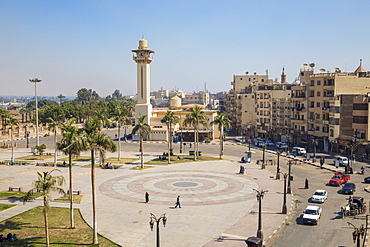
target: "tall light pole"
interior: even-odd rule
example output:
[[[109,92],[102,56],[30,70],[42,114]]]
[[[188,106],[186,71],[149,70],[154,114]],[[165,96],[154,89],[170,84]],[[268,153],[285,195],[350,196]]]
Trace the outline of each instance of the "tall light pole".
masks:
[[[165,215],[166,214],[163,214],[157,219],[155,215],[151,213],[150,214],[150,220],[149,224],[150,224],[151,231],[153,231],[154,223],[156,223],[156,247],[160,247],[160,241],[159,228],[159,224],[162,219],[163,225],[165,227],[167,219]]]
[[[35,83],[35,100],[36,116],[36,146],[39,146],[39,140],[38,123],[38,107],[37,90],[37,82],[41,82],[42,80],[38,78],[32,78],[34,79],[30,79],[28,80],[32,83]]]
[[[265,169],[265,156],[266,144],[264,144],[263,147],[263,157],[261,169]]]
[[[277,155],[277,168],[276,175],[276,179],[280,179],[280,164],[279,166],[280,162],[280,151],[276,151]]]
[[[262,214],[261,216],[262,210],[261,212],[262,200],[263,198],[265,193],[269,191],[267,190],[263,190],[259,191],[255,189],[253,189],[257,194],[256,196],[259,203],[259,208],[258,221],[258,225],[257,236],[258,238],[263,239],[262,222]]]
[[[282,214],[287,214],[286,198],[287,191],[286,190],[286,182],[288,175],[289,174],[285,173],[283,174],[284,180],[284,194],[283,201]]]
[[[288,171],[288,182],[287,193],[291,194],[291,184],[290,186],[291,180],[291,160],[289,160],[288,163],[289,168]]]
[[[355,243],[357,238],[357,247],[360,247],[361,246],[360,241],[360,237],[362,237],[363,239],[365,232],[366,228],[364,228],[362,224],[360,228],[355,227],[352,223],[348,222],[346,223],[349,225],[350,225],[354,228],[354,232],[352,234],[354,243]]]

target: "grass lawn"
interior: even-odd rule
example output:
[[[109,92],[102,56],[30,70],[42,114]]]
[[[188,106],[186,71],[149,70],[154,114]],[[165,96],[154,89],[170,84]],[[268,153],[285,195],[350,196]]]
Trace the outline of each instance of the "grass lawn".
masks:
[[[51,158],[55,157],[52,155],[27,155],[29,156],[20,157],[15,159],[28,160],[42,160]]]
[[[118,158],[108,158],[107,157],[106,162],[113,163],[121,163],[126,164],[131,163],[140,159],[136,158],[121,158],[118,162]]]
[[[86,161],[90,161],[91,159],[91,157],[89,156],[80,156],[76,157],[72,157],[72,161],[79,161],[83,162]],[[70,159],[67,157],[63,158],[57,160],[59,161],[67,161]]]
[[[83,195],[72,195],[73,202],[76,203],[80,203],[83,197]],[[65,194],[67,195],[58,198],[53,201],[62,202],[69,202],[69,195]]]
[[[48,215],[49,223],[49,230],[50,246],[92,246],[92,229],[86,224],[81,215],[79,210],[75,208],[75,229],[69,229],[69,208],[63,208],[51,207]],[[0,222],[0,233],[6,236],[9,232],[17,235],[18,240],[11,243],[11,246],[24,246],[37,247],[45,246],[45,233],[44,229],[43,212],[42,214],[43,207],[37,207],[23,213],[10,218],[4,221]],[[99,236],[99,247],[112,246],[120,246],[101,236]],[[0,246],[8,246],[9,242],[0,242]]]
[[[6,191],[0,191],[0,199],[5,199],[16,198],[20,200],[24,197],[27,192],[22,192]],[[37,197],[41,196],[41,193],[34,193],[34,194],[33,198],[37,198]]]
[[[175,156],[170,156],[170,164],[182,163],[189,162],[194,162],[194,156],[192,155],[173,155]],[[159,158],[155,158],[155,159],[149,161],[144,164],[159,165],[168,165],[168,163],[167,159],[165,160],[160,160]],[[220,160],[219,158],[206,156],[197,156],[197,158],[196,162],[201,161],[205,161]],[[178,158],[178,157],[180,157],[179,161]]]
[[[0,204],[0,212],[9,208],[10,208],[17,205],[13,204]]]
[[[117,169],[123,166],[124,165],[112,165],[113,169]],[[101,168],[100,163],[96,164],[95,163],[95,168]],[[81,167],[87,168],[91,167],[91,164],[88,164]]]

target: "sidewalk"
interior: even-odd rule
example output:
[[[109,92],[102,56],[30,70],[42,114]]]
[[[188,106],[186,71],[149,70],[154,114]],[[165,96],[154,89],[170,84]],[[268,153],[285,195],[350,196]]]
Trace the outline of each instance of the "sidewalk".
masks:
[[[283,197],[283,182],[274,179],[274,175],[254,164],[245,163],[246,169],[245,175],[237,174],[240,165],[238,157],[227,157],[221,161],[194,162],[155,167],[143,170],[130,170],[131,167],[138,165],[139,161],[133,164],[128,164],[117,170],[97,169],[97,199],[98,229],[99,233],[123,246],[152,246],[155,241],[155,233],[149,230],[150,212],[158,216],[166,212],[167,222],[166,227],[160,226],[161,246],[242,246],[246,246],[245,240],[249,237],[256,236],[258,220],[258,203],[256,199],[256,193],[251,189],[268,190],[262,201],[262,228],[265,242],[273,235],[286,219],[286,215],[281,214]],[[33,164],[24,166],[0,166],[0,171],[6,179],[0,182],[0,190],[7,190],[8,186],[23,187],[27,192],[36,176],[36,171],[54,168],[48,167],[37,167]],[[84,161],[78,166],[74,167],[74,189],[82,191],[84,196],[81,204],[74,204],[80,209],[85,220],[91,225],[92,214],[91,203],[90,170],[82,167]],[[18,206],[0,213],[0,221],[11,217],[40,204],[40,200],[35,200],[24,205],[20,202],[15,202]],[[174,204],[177,195],[181,195],[181,209],[175,209]],[[20,157],[29,154],[29,150],[17,150],[16,157]],[[290,213],[292,201],[292,196],[287,194],[287,208]],[[150,193],[150,200],[148,204],[144,203],[144,194],[146,190]],[[59,168],[64,176],[68,181],[68,168]],[[51,206],[57,206],[68,207],[68,204],[51,202]],[[0,152],[0,160],[8,159],[8,153]],[[123,153],[121,157],[136,157],[136,153]],[[156,155],[147,153],[144,160],[151,160]]]

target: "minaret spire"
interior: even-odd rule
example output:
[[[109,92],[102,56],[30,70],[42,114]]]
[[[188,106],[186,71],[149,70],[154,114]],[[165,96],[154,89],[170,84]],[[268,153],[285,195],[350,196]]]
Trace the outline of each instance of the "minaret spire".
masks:
[[[150,119],[152,115],[152,106],[150,103],[150,64],[154,58],[150,54],[155,52],[148,49],[147,39],[146,41],[143,37],[139,42],[139,48],[131,51],[134,52],[133,60],[137,63],[137,103],[135,107],[135,117],[136,119],[141,116],[145,115],[147,116],[146,121],[150,126]]]

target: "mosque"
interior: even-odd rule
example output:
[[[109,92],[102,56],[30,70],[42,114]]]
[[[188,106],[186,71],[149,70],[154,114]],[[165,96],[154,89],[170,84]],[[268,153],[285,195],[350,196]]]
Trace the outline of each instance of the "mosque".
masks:
[[[168,130],[166,124],[160,123],[168,110],[171,110],[174,114],[180,118],[180,123],[175,126],[172,126],[173,135],[178,137],[186,142],[190,142],[194,140],[194,130],[192,126],[183,126],[183,123],[186,118],[186,115],[190,113],[192,108],[196,106],[194,104],[182,105],[181,98],[177,96],[172,97],[170,100],[170,108],[163,108],[153,109],[150,103],[150,63],[155,59],[150,55],[155,52],[149,49],[147,40],[140,39],[138,49],[132,50],[133,54],[133,59],[137,64],[137,103],[135,107],[135,122],[137,122],[137,118],[144,115],[147,116],[146,121],[151,127],[151,133],[149,139],[155,141],[167,141]],[[199,140],[200,142],[207,139],[212,140],[219,137],[219,132],[217,126],[212,126],[210,123],[214,120],[217,115],[217,110],[206,110],[204,105],[199,105],[203,110],[208,119],[208,124],[199,126]]]

